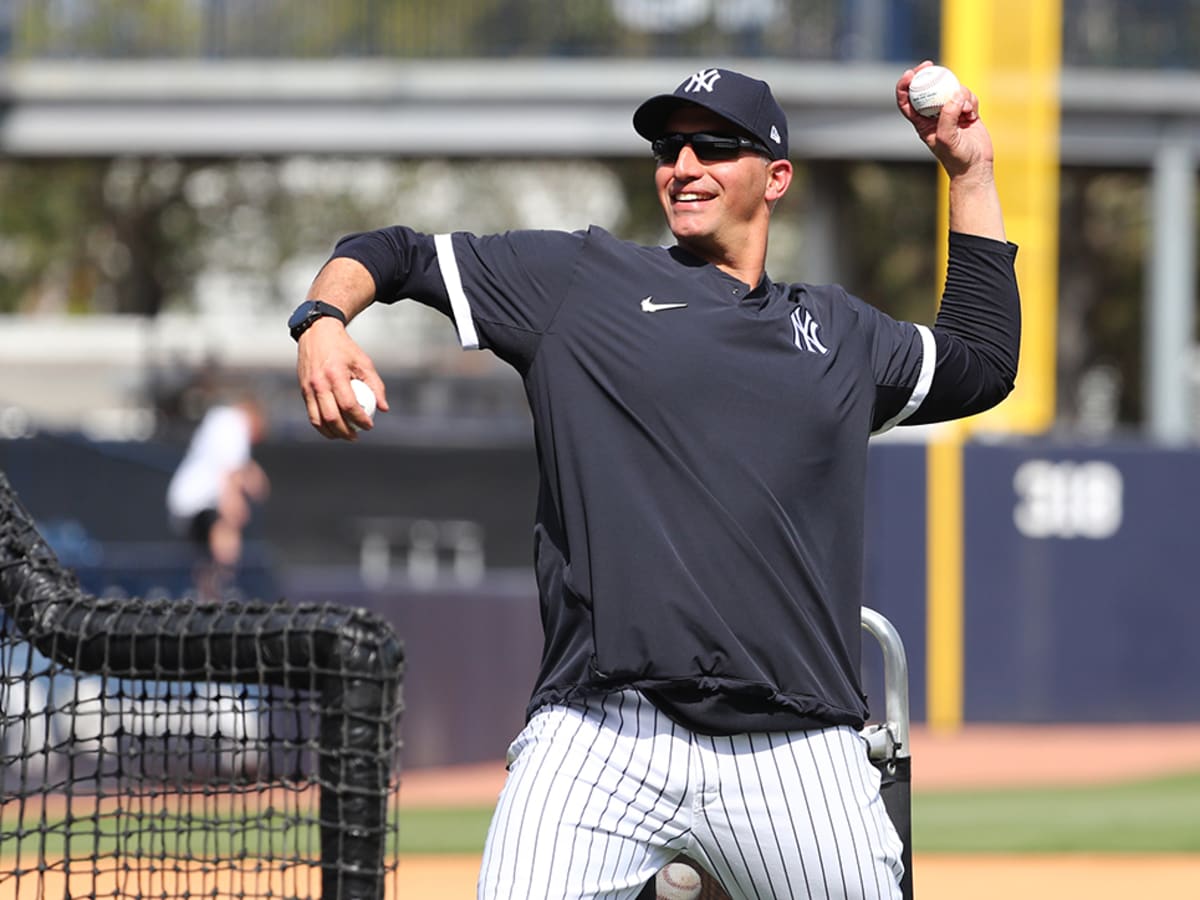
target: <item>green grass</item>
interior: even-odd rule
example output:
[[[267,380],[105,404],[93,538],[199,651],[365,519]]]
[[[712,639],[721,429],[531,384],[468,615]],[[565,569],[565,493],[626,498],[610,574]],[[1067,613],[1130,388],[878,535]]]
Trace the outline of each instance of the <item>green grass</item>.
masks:
[[[477,853],[482,851],[492,813],[492,807],[480,808],[444,809],[403,809],[400,814],[399,845],[402,854]]]
[[[0,819],[0,833],[9,836],[0,843],[0,860],[21,850],[27,853],[41,850],[47,858],[90,858],[93,854],[202,859],[220,859],[236,855],[277,858],[317,856],[319,844],[318,828],[313,822],[288,820],[284,814],[268,812],[252,819],[216,814],[189,819],[183,816],[156,815],[154,823],[137,816],[108,814],[93,818],[85,817],[72,824],[64,820],[26,821],[23,836],[18,838],[18,819],[11,811]],[[395,811],[399,824],[399,851],[404,854],[449,853],[476,853],[482,850],[492,812],[491,807],[458,809],[437,808]]]
[[[973,853],[1140,853],[1159,852],[1200,853],[1200,773],[1183,776],[1094,787],[915,793],[913,800],[914,849],[918,852]],[[402,853],[480,853],[491,816],[491,808],[467,809],[405,809],[400,816],[400,848]]]
[[[913,798],[913,842],[916,852],[974,853],[1155,852],[1200,852],[1200,773],[1180,776],[1094,787],[916,793]]]
[[[1200,773],[1096,787],[919,792],[913,798],[914,851],[949,853],[1200,853]],[[479,853],[482,849],[492,812],[492,807],[404,809],[399,812],[399,851],[403,854]],[[280,845],[312,847],[317,836],[306,827],[288,829],[268,815],[259,822],[259,849],[281,849]],[[218,837],[197,848],[185,833],[164,842],[187,855],[221,856],[225,839]],[[54,823],[47,845],[51,855],[63,851],[62,823]],[[104,824],[100,826],[101,844],[113,841]],[[82,853],[72,840],[71,853]],[[96,841],[95,831],[87,839]]]
[[[24,834],[17,838],[17,820],[11,813],[0,820],[0,832],[10,835],[3,850],[31,852],[40,847],[47,858],[87,858],[93,855],[114,855],[119,852],[131,856],[207,859],[227,858],[233,855],[280,858],[313,854],[319,846],[318,829],[312,822],[292,820],[282,814],[269,811],[253,818],[198,814],[194,817],[162,813],[149,815],[107,813],[93,817],[83,816],[73,822],[64,819],[25,822]]]

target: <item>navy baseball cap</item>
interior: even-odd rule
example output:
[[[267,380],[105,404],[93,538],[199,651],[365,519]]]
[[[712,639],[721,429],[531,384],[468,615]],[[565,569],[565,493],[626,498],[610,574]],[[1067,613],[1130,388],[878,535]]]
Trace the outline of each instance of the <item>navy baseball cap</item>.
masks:
[[[642,103],[634,113],[633,124],[638,134],[651,141],[665,134],[667,118],[677,109],[688,104],[693,104],[709,110],[737,125],[756,138],[770,150],[772,159],[786,159],[788,152],[788,132],[786,118],[767,83],[734,71],[720,68],[708,68],[699,71],[683,81],[671,94],[657,95]]]

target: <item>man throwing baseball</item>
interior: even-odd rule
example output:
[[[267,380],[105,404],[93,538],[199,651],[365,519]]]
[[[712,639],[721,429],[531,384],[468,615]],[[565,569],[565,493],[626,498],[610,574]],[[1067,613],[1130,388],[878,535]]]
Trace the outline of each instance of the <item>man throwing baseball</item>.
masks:
[[[992,172],[993,148],[973,93],[961,88],[936,119],[918,115],[907,100],[911,69],[896,83],[897,106],[950,176],[949,266],[940,311],[932,327],[893,320],[840,287],[774,282],[764,272],[770,214],[791,185],[787,121],[767,84],[734,71],[711,67],[639,106],[632,122],[654,153],[654,186],[676,243],[644,248],[602,231],[424,235],[399,225],[342,239],[290,324],[299,342],[298,377],[311,423],[326,437],[353,440],[371,425],[351,392],[350,378],[364,379],[387,411],[386,391],[373,365],[343,327],[372,303],[411,298],[446,313],[465,348],[488,348],[522,374],[532,412],[541,480],[534,533],[534,559],[546,640],[526,726],[508,750],[509,774],[489,832],[477,895],[488,900],[629,899],[680,851],[707,867],[733,898],[899,898],[901,845],[881,802],[878,777],[859,734],[867,712],[859,680],[865,480],[868,436],[898,424],[925,423],[978,413],[1005,398],[1015,380],[1019,339],[1019,296]]]

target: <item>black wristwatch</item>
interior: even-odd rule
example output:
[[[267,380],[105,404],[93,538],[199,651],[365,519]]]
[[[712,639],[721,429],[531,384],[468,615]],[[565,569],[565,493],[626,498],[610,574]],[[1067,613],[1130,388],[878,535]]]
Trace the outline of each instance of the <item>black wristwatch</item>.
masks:
[[[319,319],[328,316],[335,318],[344,325],[348,322],[346,316],[339,308],[320,300],[309,300],[300,304],[287,321],[292,339],[299,341],[300,336],[312,326]]]

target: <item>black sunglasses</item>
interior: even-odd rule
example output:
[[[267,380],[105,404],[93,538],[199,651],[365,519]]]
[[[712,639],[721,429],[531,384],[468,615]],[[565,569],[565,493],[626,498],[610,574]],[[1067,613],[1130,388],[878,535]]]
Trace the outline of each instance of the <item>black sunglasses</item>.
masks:
[[[653,155],[659,163],[674,164],[685,145],[690,145],[698,158],[703,162],[727,161],[734,159],[742,152],[748,150],[768,157],[772,156],[769,150],[762,142],[739,136],[708,133],[671,133],[655,139],[651,145]]]

